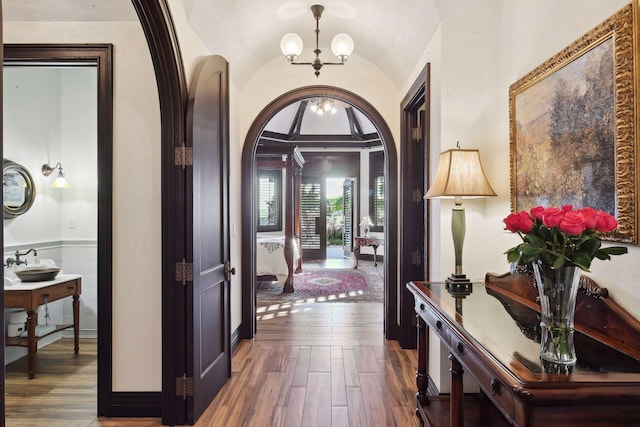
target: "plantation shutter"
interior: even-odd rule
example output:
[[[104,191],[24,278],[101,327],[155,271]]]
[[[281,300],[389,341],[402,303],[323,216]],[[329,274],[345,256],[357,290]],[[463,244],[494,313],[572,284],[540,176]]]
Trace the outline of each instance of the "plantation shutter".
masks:
[[[302,249],[320,249],[320,235],[316,229],[316,222],[320,218],[321,212],[321,184],[317,182],[303,182],[301,185],[301,235],[302,233],[301,243]]]
[[[349,251],[351,250],[353,238],[352,230],[353,230],[352,212],[353,184],[352,180],[345,180],[343,184],[343,220],[344,228],[342,244],[345,249]]]
[[[384,151],[371,152],[369,157],[370,179],[369,188],[370,186],[369,210],[370,218],[373,223],[370,231],[382,232],[383,230],[385,214],[384,210],[385,200],[385,188],[384,165]]]
[[[282,231],[282,170],[264,170],[258,172],[258,210],[257,231]]]

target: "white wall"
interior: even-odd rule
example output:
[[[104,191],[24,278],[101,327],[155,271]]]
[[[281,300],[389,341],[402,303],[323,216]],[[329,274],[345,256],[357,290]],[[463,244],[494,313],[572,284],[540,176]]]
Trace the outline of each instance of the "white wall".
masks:
[[[454,147],[458,139],[464,148],[479,148],[487,177],[498,194],[496,198],[465,201],[467,217],[467,230],[463,257],[465,273],[472,279],[482,279],[486,272],[504,273],[509,270],[504,252],[517,243],[517,238],[503,231],[502,219],[510,213],[509,128],[508,89],[511,84],[558,52],[628,3],[624,0],[607,1],[595,0],[545,0],[534,2],[523,0],[489,0],[482,2],[463,1],[465,7],[460,7],[461,1],[436,0],[442,21],[440,29],[423,54],[423,59],[432,64],[431,99],[432,140],[431,155],[433,173],[439,152]],[[640,282],[640,271],[635,267],[640,259],[640,248],[631,245],[628,254],[608,262],[595,261],[590,276],[610,290],[610,296],[640,318],[640,289],[633,284]],[[434,202],[431,217],[441,219],[432,223],[430,248],[432,279],[443,278],[453,271],[454,260],[450,231],[450,217],[451,201]],[[430,349],[431,376],[442,391],[448,391],[448,363],[441,348],[434,344]],[[420,63],[412,75],[417,75]]]
[[[160,192],[160,121],[156,82],[147,44],[139,22],[75,22],[71,25],[63,22],[3,22],[4,43],[114,43],[114,140],[113,273],[113,391],[161,391],[161,215]],[[89,203],[80,201],[69,208],[75,212],[82,211]],[[71,230],[65,230],[65,238],[70,238]]]

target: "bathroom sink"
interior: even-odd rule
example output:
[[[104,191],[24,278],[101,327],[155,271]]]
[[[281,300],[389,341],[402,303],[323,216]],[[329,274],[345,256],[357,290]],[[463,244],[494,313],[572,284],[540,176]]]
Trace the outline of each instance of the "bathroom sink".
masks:
[[[15,271],[15,273],[22,282],[35,282],[53,280],[57,276],[60,271],[60,267],[47,267],[45,268],[40,268],[26,269]]]

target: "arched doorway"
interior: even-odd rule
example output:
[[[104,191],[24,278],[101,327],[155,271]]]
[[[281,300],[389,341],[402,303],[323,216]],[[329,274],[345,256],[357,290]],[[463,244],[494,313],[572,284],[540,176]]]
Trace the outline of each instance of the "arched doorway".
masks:
[[[287,106],[303,99],[320,96],[336,99],[351,105],[359,110],[373,123],[380,136],[385,153],[385,188],[393,190],[386,192],[385,210],[387,214],[385,218],[384,273],[385,290],[384,294],[385,314],[385,335],[387,339],[398,339],[397,312],[397,292],[398,288],[397,269],[397,194],[394,190],[398,188],[397,173],[397,153],[394,139],[389,128],[381,114],[365,99],[349,91],[337,87],[317,85],[295,89],[280,96],[265,107],[255,119],[246,136],[242,156],[242,186],[245,190],[242,195],[242,236],[256,236],[255,211],[255,190],[253,182],[256,171],[255,157],[258,140],[265,126],[274,115]],[[254,297],[256,289],[256,244],[254,238],[244,238],[242,250],[242,313],[241,338],[249,339],[254,336],[256,329],[256,310]]]

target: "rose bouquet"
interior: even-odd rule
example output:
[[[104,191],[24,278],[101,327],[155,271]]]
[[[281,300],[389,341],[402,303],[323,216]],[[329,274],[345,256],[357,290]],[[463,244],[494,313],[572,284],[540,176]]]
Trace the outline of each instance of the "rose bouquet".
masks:
[[[613,255],[619,255],[627,253],[627,247],[601,247],[601,236],[616,229],[618,225],[617,220],[608,213],[587,207],[574,210],[570,204],[560,208],[539,206],[527,211],[522,211],[508,215],[504,220],[506,230],[519,234],[524,242],[506,251],[508,262],[524,265],[531,265],[535,263],[546,265],[556,270],[564,266],[575,266],[587,272],[594,258],[608,260]]]

